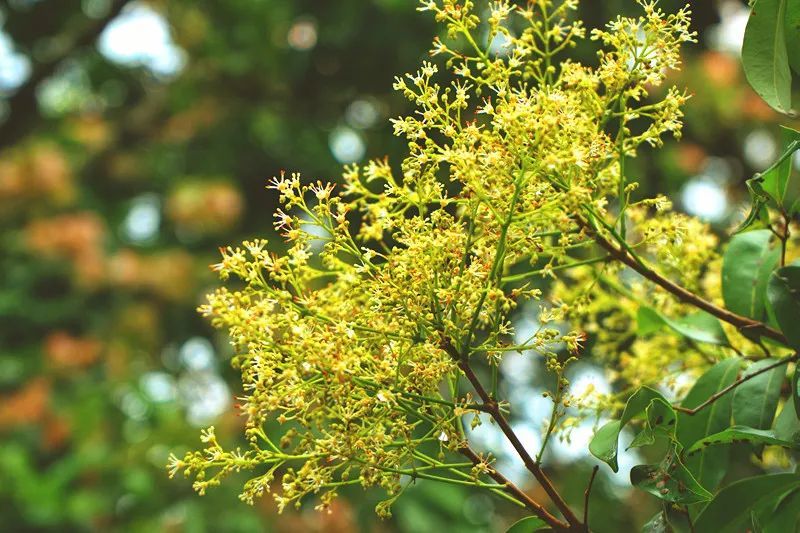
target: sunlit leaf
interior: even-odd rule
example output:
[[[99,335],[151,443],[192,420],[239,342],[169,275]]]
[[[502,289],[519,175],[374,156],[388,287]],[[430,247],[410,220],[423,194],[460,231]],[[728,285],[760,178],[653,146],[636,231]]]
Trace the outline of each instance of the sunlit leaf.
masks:
[[[759,95],[772,107],[780,112],[787,113],[791,108],[791,77],[785,32],[786,0],[757,0],[754,5],[746,27],[742,50],[742,60],[747,80]]]
[[[617,457],[619,436],[620,432],[631,419],[644,411],[653,400],[658,398],[663,400],[663,396],[657,391],[648,387],[640,387],[628,400],[620,420],[613,420],[607,423],[597,431],[589,445],[590,453],[610,466],[614,472],[618,471]]]

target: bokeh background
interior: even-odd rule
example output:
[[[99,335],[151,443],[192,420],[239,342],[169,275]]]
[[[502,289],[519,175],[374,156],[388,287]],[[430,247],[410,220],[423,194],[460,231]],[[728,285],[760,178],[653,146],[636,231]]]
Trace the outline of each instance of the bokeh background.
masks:
[[[307,179],[338,179],[343,164],[386,156],[399,163],[405,143],[391,135],[388,118],[408,112],[407,102],[391,91],[393,76],[416,69],[438,29],[412,0],[162,0],[0,0],[0,529],[7,531],[149,531],[201,532],[312,531],[502,531],[518,513],[481,493],[424,482],[397,502],[392,520],[380,521],[372,513],[380,494],[348,491],[327,515],[306,508],[277,517],[269,496],[252,508],[237,501],[237,479],[199,498],[184,479],[168,481],[164,467],[168,454],[197,446],[199,428],[213,423],[227,445],[236,445],[242,425],[234,406],[240,384],[227,363],[228,343],[194,311],[217,281],[206,265],[216,262],[218,247],[254,237],[267,237],[280,249],[271,224],[276,197],[263,185],[282,169],[300,170]],[[687,51],[685,71],[672,80],[695,93],[687,108],[684,140],[637,159],[631,172],[643,182],[639,194],[670,193],[680,209],[707,219],[722,235],[743,215],[748,199],[742,183],[777,156],[778,117],[746,86],[737,56],[749,10],[740,0],[692,1],[700,43]],[[626,531],[631,523],[641,523],[655,510],[649,497],[625,488],[627,471],[637,458],[626,455],[620,475],[611,477],[603,470],[596,487],[596,509],[615,509],[592,518],[597,531]],[[503,365],[506,395],[523,402],[514,424],[527,443],[536,445],[542,418],[550,411],[532,359],[510,355]],[[585,425],[556,447],[550,465],[568,495],[579,502],[592,464],[585,451],[592,425]],[[585,1],[581,13],[590,28],[617,14],[632,11],[630,0]],[[526,482],[497,435],[486,424],[477,446],[495,452],[514,478]],[[574,387],[610,388],[600,371],[587,363],[574,368]],[[594,55],[589,47],[576,51],[590,63]],[[664,9],[678,8],[678,1],[662,0]]]

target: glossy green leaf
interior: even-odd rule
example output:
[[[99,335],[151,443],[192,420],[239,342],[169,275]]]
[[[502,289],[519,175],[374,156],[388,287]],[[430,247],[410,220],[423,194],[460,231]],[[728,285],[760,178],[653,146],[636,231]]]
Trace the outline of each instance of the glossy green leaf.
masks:
[[[730,425],[731,416],[732,394],[728,393],[693,415],[679,413],[676,435],[678,440],[684,448],[688,448],[701,439],[722,431]],[[699,378],[682,403],[685,408],[696,408],[712,396],[734,382],[739,372],[741,360],[736,357],[719,362]],[[702,451],[687,459],[686,465],[694,474],[697,480],[706,488],[713,488],[720,482],[726,471],[729,458],[729,448],[720,445],[710,452]]]
[[[532,533],[548,526],[541,518],[534,516],[529,516],[518,521],[511,525],[506,531],[506,533]]]
[[[772,107],[780,112],[787,113],[791,108],[791,75],[785,34],[786,0],[757,0],[754,5],[746,27],[742,50],[742,61],[747,80],[759,95]]]
[[[742,531],[744,525],[748,523],[751,512],[760,505],[779,498],[788,491],[800,486],[800,477],[796,474],[772,474],[743,479],[723,488],[698,516],[694,524],[696,531],[721,533]]]
[[[767,284],[767,311],[775,320],[786,337],[790,346],[796,350],[800,350],[800,328],[797,321],[800,317],[800,264],[794,264],[779,269],[772,273]]]
[[[766,430],[758,429],[742,426],[734,426],[721,432],[708,436],[694,443],[685,453],[688,456],[698,453],[710,446],[742,442],[748,442],[754,444],[776,445],[791,448],[797,447],[795,443],[791,441],[779,438],[772,430]]]
[[[663,326],[667,326],[675,332],[694,341],[722,345],[729,345],[727,337],[718,319],[705,312],[698,312],[679,319],[670,319],[657,312],[656,310],[646,306],[640,306],[637,317],[639,335],[646,335],[656,332]]]
[[[681,463],[676,454],[672,454],[660,464],[654,465],[638,465],[632,468],[630,476],[632,484],[665,501],[673,503],[688,504],[703,502],[711,500],[712,494],[702,487],[687,468]]]
[[[781,387],[786,375],[786,365],[781,365],[758,375],[744,382],[735,389],[732,403],[733,419],[735,424],[752,427],[758,429],[767,429],[772,427],[777,407],[780,397]],[[767,359],[756,362],[745,371],[744,375],[752,374],[770,365],[775,364],[776,360],[772,359]]]
[[[738,234],[733,237],[724,254],[722,269],[722,290],[725,306],[732,312],[762,321],[765,312],[764,296],[769,275],[779,261],[780,249],[769,246],[773,233],[767,229]]]
[[[793,167],[793,156],[800,142],[800,132],[790,128],[781,126],[782,154],[778,161],[761,174],[762,179],[761,184],[763,190],[771,199],[774,206],[791,215],[797,212],[798,202],[800,198],[800,174]]]
[[[618,471],[617,460],[619,433],[631,419],[644,411],[653,399],[659,398],[663,400],[663,396],[657,391],[648,387],[640,387],[628,400],[620,420],[614,420],[607,423],[596,432],[589,445],[590,453],[610,466],[614,472]]]

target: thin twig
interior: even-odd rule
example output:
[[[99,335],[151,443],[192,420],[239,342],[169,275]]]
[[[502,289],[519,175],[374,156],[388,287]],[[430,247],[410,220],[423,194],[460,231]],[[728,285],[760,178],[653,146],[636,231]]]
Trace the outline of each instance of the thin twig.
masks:
[[[731,324],[739,329],[757,333],[784,344],[788,343],[786,337],[780,332],[761,322],[731,312],[708,301],[664,277],[635,258],[626,250],[620,248],[612,243],[591,226],[587,220],[579,215],[576,220],[598,244],[608,252],[611,256],[669,292],[679,299],[720,319]]]
[[[490,414],[519,456],[522,460],[526,468],[530,471],[540,484],[567,521],[570,529],[577,530],[583,530],[583,525],[556,489],[551,481],[538,462],[532,458],[500,410],[498,403],[484,388],[467,361],[455,348],[449,340],[445,339],[442,344],[443,348],[454,360],[470,382],[485,406],[485,412]]]
[[[746,375],[738,379],[728,386],[714,394],[701,404],[694,408],[687,408],[679,406],[673,406],[675,410],[679,411],[688,415],[693,415],[715,402],[719,398],[726,394],[747,381],[761,374],[785,364],[798,358],[798,354],[794,354],[793,356],[787,357],[754,372]]]
[[[543,520],[551,527],[556,530],[569,530],[569,525],[563,522],[551,514],[540,504],[533,499],[494,468],[488,465],[486,473],[499,484],[504,485],[504,490],[509,494],[520,501],[537,516]],[[469,446],[465,445],[459,448],[460,453],[472,461],[475,466],[486,463],[474,450],[472,450]]]
[[[599,469],[599,465],[595,465],[592,470],[588,484],[586,489],[584,493],[584,509],[583,522],[588,532],[589,528],[589,501],[591,492],[595,478]]]

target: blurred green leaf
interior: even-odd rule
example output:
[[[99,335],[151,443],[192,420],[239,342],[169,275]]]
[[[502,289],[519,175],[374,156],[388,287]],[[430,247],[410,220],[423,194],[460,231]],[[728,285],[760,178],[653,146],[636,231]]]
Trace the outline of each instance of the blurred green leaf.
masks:
[[[640,306],[637,314],[638,332],[641,336],[653,333],[665,325],[682,336],[695,341],[728,346],[729,342],[718,319],[707,313],[702,311],[677,319],[670,319],[664,316],[654,309],[646,306]]]
[[[518,521],[511,525],[506,531],[506,533],[532,533],[541,529],[547,526],[547,523],[540,518],[535,516],[529,516]]]
[[[694,524],[697,532],[739,532],[748,521],[752,510],[765,503],[776,499],[788,491],[800,487],[800,476],[793,474],[772,474],[752,477],[737,481],[722,489],[697,517]]]

